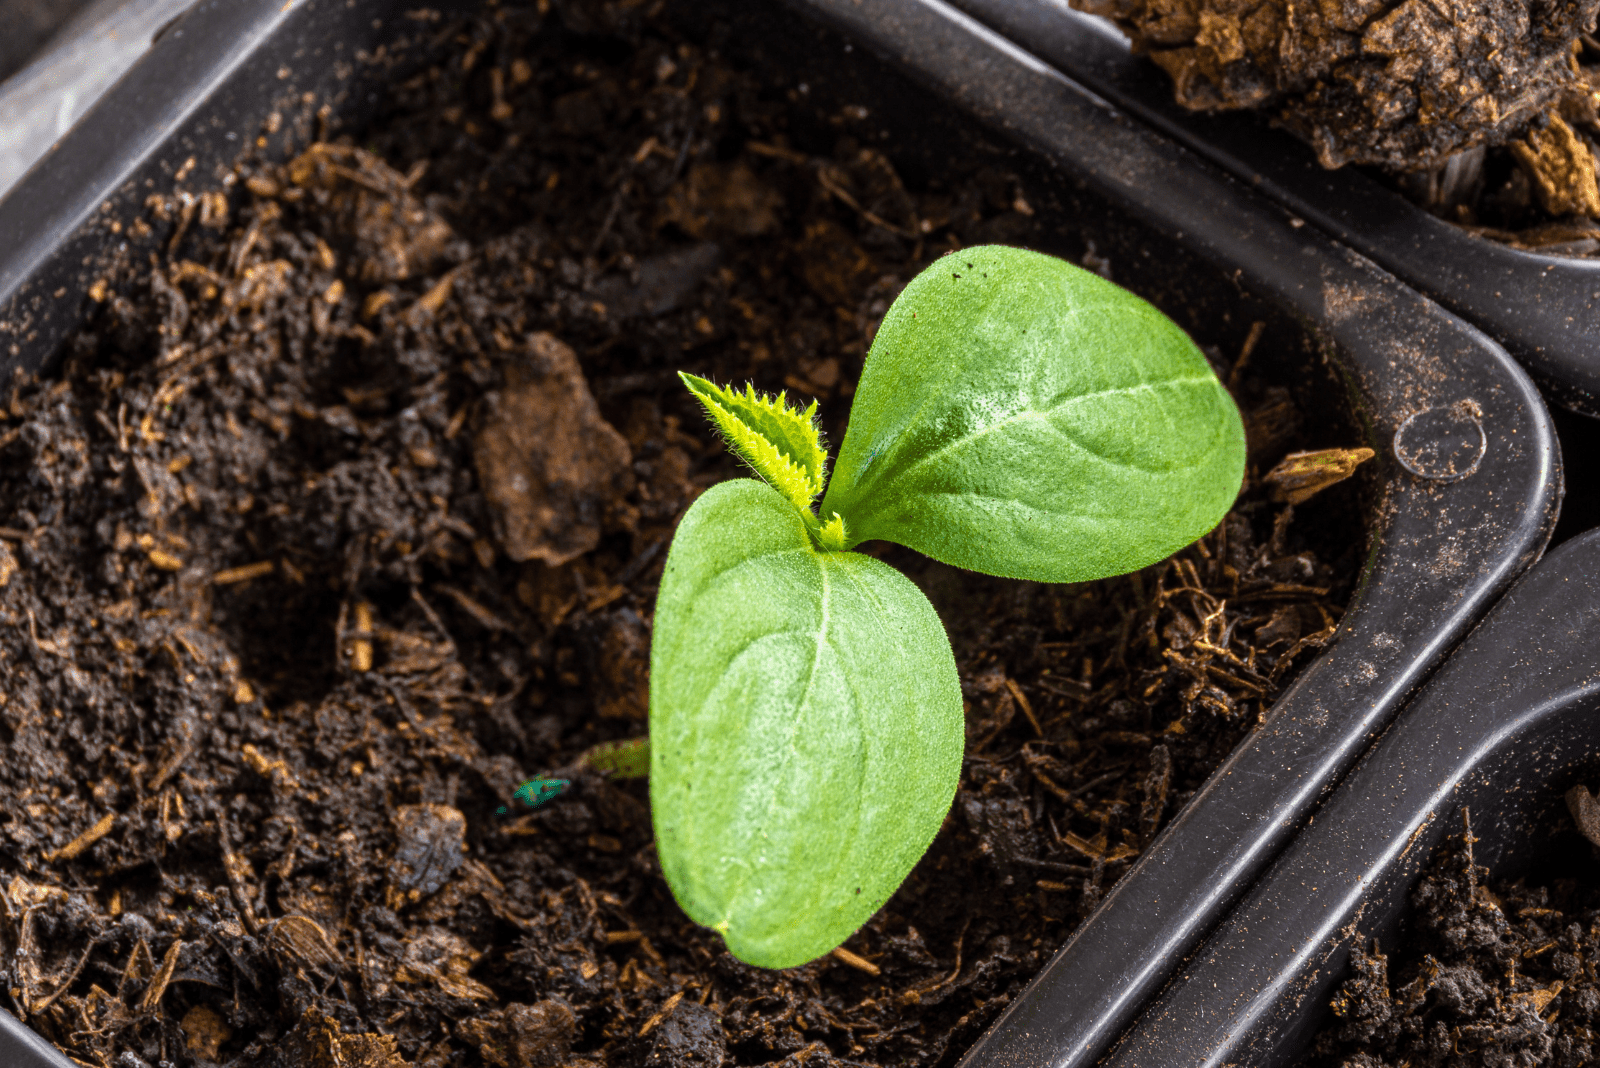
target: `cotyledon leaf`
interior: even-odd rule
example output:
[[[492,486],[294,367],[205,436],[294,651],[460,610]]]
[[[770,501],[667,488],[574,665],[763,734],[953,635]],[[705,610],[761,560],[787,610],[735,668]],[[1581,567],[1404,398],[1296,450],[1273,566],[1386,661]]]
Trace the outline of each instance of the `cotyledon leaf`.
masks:
[[[816,422],[817,401],[803,411],[788,405],[784,392],[773,396],[760,394],[748,383],[743,394],[696,376],[680,372],[683,383],[699,399],[734,451],[764,479],[800,509],[807,512],[825,484],[827,457]]]
[[[874,538],[899,542],[949,564],[996,575],[1053,582],[1081,581],[1129,571],[1158,561],[1212,529],[1232,505],[1242,480],[1245,455],[1243,426],[1235,405],[1193,342],[1156,308],[1096,275],[1040,253],[999,246],[978,246],[944,256],[911,281],[883,319],[865,365],[821,514],[841,513],[847,531],[846,548]]]
[[[760,967],[798,966],[835,948],[883,905],[932,842],[954,796],[963,750],[963,711],[955,663],[940,620],[922,593],[898,571],[861,553],[819,551],[799,513],[783,497],[758,481],[736,480],[714,486],[699,498],[681,522],[669,552],[657,602],[650,674],[651,806],[662,871],[686,914],[721,933],[733,955]]]

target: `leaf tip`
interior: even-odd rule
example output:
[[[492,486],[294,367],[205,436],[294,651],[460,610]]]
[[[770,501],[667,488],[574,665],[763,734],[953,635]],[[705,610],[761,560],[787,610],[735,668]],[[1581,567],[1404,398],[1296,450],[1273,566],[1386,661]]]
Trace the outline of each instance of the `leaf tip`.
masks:
[[[772,396],[758,393],[750,382],[742,392],[720,386],[684,372],[678,372],[686,387],[701,401],[713,423],[721,430],[730,448],[762,478],[780,492],[800,510],[807,512],[824,487],[827,456],[815,418],[816,401],[805,412],[788,403],[785,391]]]

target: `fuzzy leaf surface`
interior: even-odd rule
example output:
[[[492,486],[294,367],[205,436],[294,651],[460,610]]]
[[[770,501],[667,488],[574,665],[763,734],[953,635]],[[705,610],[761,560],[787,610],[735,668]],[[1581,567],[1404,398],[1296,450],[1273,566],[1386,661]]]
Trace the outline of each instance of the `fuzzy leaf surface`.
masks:
[[[826,454],[816,422],[816,401],[803,411],[787,404],[784,392],[771,396],[760,394],[749,383],[743,393],[680,371],[680,378],[706,409],[713,422],[721,429],[731,449],[751,466],[756,473],[802,510],[808,510],[826,482]]]
[[[844,516],[848,547],[873,538],[894,541],[956,566],[1007,577],[1053,582],[1081,581],[1131,571],[1162,559],[1209,531],[1228,512],[1242,482],[1245,454],[1243,426],[1234,403],[1192,341],[1156,308],[1098,276],[1046,255],[1000,246],[978,246],[945,256],[912,280],[886,315],[867,359],[822,512]]]
[[[963,709],[954,660],[940,620],[923,594],[898,571],[860,553],[818,551],[799,513],[778,492],[750,479],[719,483],[702,495],[682,520],[670,549],[658,597],[650,674],[651,807],[662,872],[689,917],[720,932],[734,955],[756,966],[779,968],[800,965],[837,947],[887,900],[929,846],[953,799],[963,752]]]

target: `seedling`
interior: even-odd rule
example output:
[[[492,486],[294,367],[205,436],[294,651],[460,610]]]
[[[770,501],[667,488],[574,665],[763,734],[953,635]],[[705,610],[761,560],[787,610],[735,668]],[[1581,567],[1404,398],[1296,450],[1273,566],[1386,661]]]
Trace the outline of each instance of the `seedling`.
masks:
[[[641,778],[648,775],[650,758],[649,738],[634,738],[597,744],[584,753],[579,762],[580,766],[592,769],[615,779]]]
[[[512,795],[513,799],[530,809],[538,808],[562,794],[571,785],[569,780],[557,778],[536,778],[522,783]],[[509,807],[503,806],[497,809],[497,815],[506,815]]]
[[[714,485],[684,515],[671,546],[657,600],[650,686],[650,796],[664,877],[689,917],[720,932],[733,955],[770,969],[800,965],[837,947],[886,902],[930,844],[953,800],[963,755],[963,706],[952,649],[932,605],[904,575],[853,547],[872,540],[897,542],[945,563],[998,576],[1056,583],[1097,579],[1154,564],[1215,527],[1237,495],[1244,468],[1244,430],[1232,400],[1190,338],[1152,306],[1093,274],[1039,253],[988,245],[945,256],[915,278],[890,308],[869,351],[831,481],[813,404],[803,411],[748,387],[741,393],[687,374],[680,376],[757,477]]]
[[[585,770],[592,770],[613,779],[641,778],[649,774],[650,748],[648,737],[599,743],[591,747],[565,768],[551,775],[522,782],[511,797],[529,810],[539,808],[566,792],[571,785],[571,779],[557,776],[575,775]],[[509,805],[497,808],[497,815],[508,815]]]

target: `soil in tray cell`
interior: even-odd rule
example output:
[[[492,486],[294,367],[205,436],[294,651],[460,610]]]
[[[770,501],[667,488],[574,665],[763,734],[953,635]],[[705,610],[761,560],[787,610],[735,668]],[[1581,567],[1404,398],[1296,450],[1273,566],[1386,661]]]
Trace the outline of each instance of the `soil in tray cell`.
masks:
[[[142,225],[176,224],[157,261],[108,278],[54,378],[17,378],[0,395],[0,917],[6,1005],[83,1064],[668,1066],[832,1062],[947,1065],[1001,1010],[1335,629],[1360,555],[1351,485],[1296,505],[1275,500],[1267,471],[1292,448],[1354,443],[1309,440],[1285,391],[1242,381],[1253,470],[1236,510],[1202,542],[1145,572],[1092,584],[1054,587],[965,575],[888,546],[881,553],[923,585],[950,626],[968,709],[968,747],[959,794],[939,839],[894,899],[837,954],[783,973],[744,967],[674,905],[652,850],[646,783],[582,770],[590,747],[644,733],[652,602],[674,522],[707,485],[742,474],[675,379],[678,370],[821,398],[828,437],[837,443],[874,326],[905,281],[946,250],[984,241],[1039,243],[1042,213],[1008,172],[969,168],[909,188],[859,107],[818,114],[800,96],[643,22],[628,35],[580,34],[494,8],[489,18],[438,27],[442,50],[394,89],[392,111],[360,139],[300,144],[288,164],[241,163],[229,195],[152,201]],[[568,789],[531,811],[511,797],[537,775],[571,779]]]
[[[1352,948],[1352,973],[1331,1001],[1335,1019],[1317,1038],[1307,1066],[1462,1068],[1571,1068],[1592,1063],[1600,1040],[1600,991],[1595,970],[1600,958],[1600,897],[1595,893],[1596,848],[1578,841],[1570,826],[1563,841],[1566,871],[1533,874],[1510,882],[1490,879],[1488,869],[1475,864],[1469,812],[1461,832],[1445,845],[1412,893],[1409,923],[1397,945],[1361,944]]]

